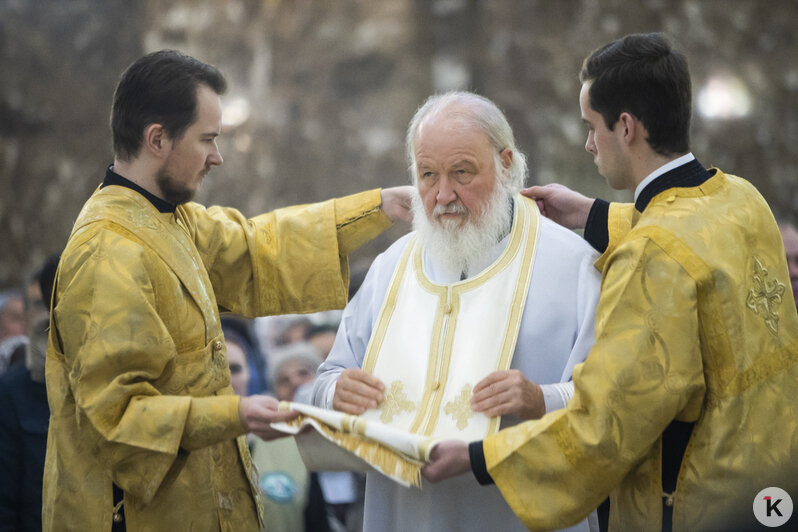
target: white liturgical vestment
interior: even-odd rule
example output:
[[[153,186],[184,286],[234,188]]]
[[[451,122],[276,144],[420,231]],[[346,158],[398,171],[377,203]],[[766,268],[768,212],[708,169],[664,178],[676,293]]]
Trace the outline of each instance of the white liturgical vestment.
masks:
[[[601,277],[592,265],[598,255],[579,236],[539,215],[533,201],[516,195],[512,231],[492,249],[492,263],[481,272],[462,281],[457,272],[447,272],[425,252],[413,233],[400,239],[375,260],[359,290],[344,311],[333,349],[319,370],[313,396],[315,405],[330,409],[338,376],[346,368],[361,367],[379,377],[386,386],[386,399],[380,407],[361,416],[415,433],[471,441],[481,439],[499,429],[499,421],[471,412],[468,405],[473,385],[496,369],[519,369],[527,379],[542,385],[547,412],[564,407],[569,395],[568,382],[574,366],[586,358],[594,339],[594,317]],[[469,474],[435,484],[424,482],[421,490],[403,487],[377,473],[367,474],[364,531],[439,531],[526,530],[494,486],[482,486]],[[594,515],[570,530],[598,530]],[[521,421],[513,416],[502,416],[501,428]]]

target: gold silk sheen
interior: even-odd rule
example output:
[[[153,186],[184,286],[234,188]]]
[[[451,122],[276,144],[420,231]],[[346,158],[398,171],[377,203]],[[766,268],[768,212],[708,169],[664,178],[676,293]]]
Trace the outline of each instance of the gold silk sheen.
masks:
[[[696,423],[682,462],[673,502],[673,530],[742,530],[757,527],[752,510],[754,498],[763,487],[778,486],[798,498],[798,317],[789,292],[789,279],[778,229],[765,201],[747,181],[718,171],[700,187],[668,189],[655,197],[641,215],[627,205],[609,209],[610,245],[597,264],[604,272],[596,319],[596,343],[586,361],[574,370],[575,395],[566,408],[502,431],[483,442],[488,470],[513,510],[530,529],[560,528],[578,522],[611,493],[610,530],[659,531],[662,523],[661,435],[672,420]]]
[[[315,311],[343,307],[347,299],[348,271],[347,254],[391,224],[381,210],[379,189],[318,204],[289,207],[247,220],[235,209],[184,204],[174,213],[160,213],[137,192],[117,185],[97,190],[80,213],[60,261],[45,372],[51,413],[43,487],[43,530],[111,530],[113,509],[112,482],[123,490],[126,530],[258,530],[257,482],[238,413],[239,398],[233,394],[219,319],[219,308],[248,316]]]

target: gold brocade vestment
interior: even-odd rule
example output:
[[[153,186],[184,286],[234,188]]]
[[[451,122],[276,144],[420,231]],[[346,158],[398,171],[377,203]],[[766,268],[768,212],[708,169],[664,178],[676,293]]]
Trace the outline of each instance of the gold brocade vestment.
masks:
[[[609,220],[610,244],[596,265],[603,271],[602,289],[596,317],[596,343],[586,361],[574,370],[575,394],[567,408],[502,431],[483,442],[488,470],[511,507],[530,529],[557,528],[577,522],[611,493],[610,530],[658,531],[662,524],[661,434],[672,420],[696,423],[683,459],[673,500],[673,530],[749,530],[759,526],[751,511],[756,494],[768,486],[778,486],[798,498],[798,316],[788,288],[789,279],[779,232],[766,202],[747,181],[719,172],[698,187],[669,189],[655,196],[641,215],[628,207],[611,207]]]
[[[238,413],[239,397],[232,395],[218,308],[246,316],[315,311],[344,306],[348,281],[347,254],[390,224],[379,208],[381,196],[377,190],[326,202],[287,208],[247,220],[235,209],[184,204],[174,213],[159,213],[146,199],[131,189],[112,185],[96,191],[82,209],[61,259],[54,298],[46,376],[51,415],[43,489],[43,530],[110,531],[113,509],[112,482],[123,490],[127,531],[230,530],[257,530],[259,521],[251,463]]]

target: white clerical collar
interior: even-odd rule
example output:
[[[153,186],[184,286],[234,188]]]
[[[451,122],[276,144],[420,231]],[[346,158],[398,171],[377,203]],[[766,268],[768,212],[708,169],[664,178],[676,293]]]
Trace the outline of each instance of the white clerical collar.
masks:
[[[669,162],[661,166],[651,173],[643,180],[638,184],[635,190],[634,197],[635,203],[637,200],[639,195],[645,188],[648,185],[658,177],[669,171],[689,162],[695,159],[694,155],[690,152]]]

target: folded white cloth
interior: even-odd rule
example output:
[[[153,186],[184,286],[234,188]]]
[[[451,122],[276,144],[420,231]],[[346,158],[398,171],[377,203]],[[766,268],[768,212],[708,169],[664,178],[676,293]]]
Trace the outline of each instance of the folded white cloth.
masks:
[[[275,429],[295,436],[302,458],[310,471],[366,471],[370,467],[404,486],[420,486],[421,481],[420,474],[421,467],[429,460],[429,454],[438,440],[434,438],[410,433],[356,416],[299,403],[280,402],[280,410],[296,410],[302,414],[290,422],[271,424]],[[312,427],[314,431],[304,431],[305,427]]]

